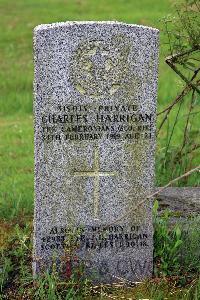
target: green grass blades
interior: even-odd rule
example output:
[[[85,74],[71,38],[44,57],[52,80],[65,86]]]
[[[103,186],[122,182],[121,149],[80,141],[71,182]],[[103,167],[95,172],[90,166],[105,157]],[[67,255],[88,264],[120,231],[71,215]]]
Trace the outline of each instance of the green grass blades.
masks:
[[[180,271],[180,261],[179,257],[180,253],[179,251],[181,246],[183,242],[181,234],[181,229],[177,224],[172,230],[169,225],[170,219],[169,211],[165,211],[165,212],[161,219],[158,215],[158,203],[159,202],[155,201],[154,208],[154,253],[155,267],[154,271],[156,276],[161,275],[161,274],[165,276],[175,274]]]
[[[156,27],[161,29],[158,99],[158,112],[162,111],[182,91],[183,83],[165,63],[164,59],[167,54],[167,38],[162,31],[162,23],[158,20],[174,12],[170,0],[137,0],[39,0],[0,0],[1,27],[0,58],[1,62],[0,77],[1,92],[0,97],[0,247],[0,299],[20,300],[25,299],[62,299],[66,300],[77,299],[143,299],[200,300],[200,281],[197,276],[200,270],[199,249],[200,242],[198,229],[200,224],[199,217],[193,217],[187,223],[182,222],[177,226],[170,226],[170,213],[166,212],[162,217],[158,216],[156,203],[154,210],[154,225],[155,229],[154,244],[155,273],[158,277],[138,285],[129,286],[125,284],[110,286],[91,286],[90,282],[85,279],[80,279],[74,274],[67,280],[60,279],[55,270],[51,273],[44,273],[33,281],[32,274],[31,258],[32,252],[32,230],[33,208],[33,185],[34,179],[33,170],[34,166],[33,155],[33,119],[32,115],[33,101],[32,91],[33,69],[32,30],[37,24],[74,20],[114,20]],[[183,99],[181,104],[176,106],[170,114],[157,139],[156,164],[156,183],[159,187],[200,163],[199,148],[199,108],[200,98],[195,98],[193,114],[188,123],[187,144],[181,153],[181,147],[184,137],[184,130],[191,99],[191,93]],[[180,186],[198,186],[200,182],[199,172],[177,183]],[[158,128],[162,120],[161,114],[157,119]]]
[[[156,200],[154,204],[153,212],[154,220],[154,270],[155,276],[178,276],[178,284],[185,285],[187,281],[194,275],[191,274],[199,274],[200,270],[199,248],[200,242],[200,220],[199,216],[194,215],[188,219],[175,218],[173,214],[166,210],[161,217],[158,213],[158,201]],[[172,218],[174,218],[174,222],[172,224]]]
[[[145,0],[137,1],[125,0],[104,0],[100,1],[92,0],[58,0],[27,1],[23,0],[15,1],[0,0],[1,22],[0,34],[1,38],[1,51],[0,58],[1,62],[0,79],[1,90],[0,99],[0,217],[6,219],[12,219],[25,214],[32,214],[33,210],[33,139],[32,104],[33,100],[32,93],[33,70],[32,31],[37,24],[71,20],[115,20],[152,26],[162,29],[162,23],[160,19],[173,12],[172,6],[169,0],[160,1],[156,0],[149,1]],[[182,104],[180,113],[176,121],[178,106],[174,109],[160,133],[157,140],[156,163],[156,184],[160,186],[183,173],[192,167],[200,163],[198,148],[191,152],[192,140],[198,146],[199,141],[198,108],[191,120],[188,141],[188,146],[184,149],[187,155],[177,156],[183,139],[183,131],[190,98],[190,94]],[[158,98],[158,112],[165,108],[183,87],[182,83],[164,61],[168,46],[165,45],[167,38],[161,30],[160,64]],[[200,184],[199,172],[194,174],[177,183],[180,186],[196,186]],[[162,120],[162,116],[158,116],[158,126]],[[198,104],[197,98],[194,103]]]
[[[28,116],[22,117],[13,117],[1,118],[0,123],[0,167],[0,218],[5,219],[12,219],[21,216],[31,214],[33,209],[33,180],[34,182],[33,173],[33,126],[32,117]]]
[[[132,300],[147,299],[162,300],[166,298],[170,300],[198,300],[200,297],[200,281],[197,274],[197,269],[191,269],[190,261],[187,260],[187,255],[193,256],[198,254],[196,252],[197,248],[192,247],[188,247],[186,261],[181,260],[181,273],[178,273],[176,268],[173,267],[172,263],[168,265],[168,269],[164,268],[164,272],[171,275],[163,276],[162,272],[158,273],[158,277],[148,280],[138,284],[132,284],[125,282],[112,285],[104,285],[94,286],[84,275],[84,267],[81,265],[66,278],[59,275],[56,266],[56,259],[50,272],[44,272],[36,277],[32,278],[32,261],[31,257],[32,253],[32,227],[30,222],[28,225],[14,225],[10,234],[7,238],[8,242],[4,249],[2,248],[0,260],[0,291],[1,299],[18,300],[24,299],[49,300],[63,300],[86,299],[90,300],[105,299],[134,299]],[[177,230],[177,227],[173,227],[168,231],[175,234],[169,237],[174,241],[167,244],[172,248],[167,250],[171,255],[172,258],[181,258],[180,254],[185,250],[182,246],[187,243],[182,234],[183,231]],[[158,217],[155,229],[158,232],[167,232],[163,228],[167,218],[166,214],[162,217]],[[155,244],[156,253],[160,256],[160,262],[163,253],[159,251],[158,247],[163,248],[163,233],[160,242],[160,246]],[[182,239],[183,241],[180,247],[175,246],[176,241]],[[197,220],[193,219],[194,224],[191,226],[195,228]],[[161,271],[161,265],[157,268]],[[155,262],[158,262],[158,255]],[[183,283],[183,277],[185,277],[185,281]],[[175,272],[172,274],[173,268]]]

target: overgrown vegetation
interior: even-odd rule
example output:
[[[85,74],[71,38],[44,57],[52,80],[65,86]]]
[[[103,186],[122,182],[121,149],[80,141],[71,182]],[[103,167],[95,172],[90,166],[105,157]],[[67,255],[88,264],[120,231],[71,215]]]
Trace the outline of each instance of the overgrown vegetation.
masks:
[[[84,267],[82,263],[78,263],[71,273],[60,275],[54,262],[51,273],[46,272],[34,279],[33,280],[31,263],[32,259],[32,230],[31,223],[20,225],[13,225],[12,231],[2,244],[0,267],[0,283],[1,299],[36,299],[40,300],[75,299],[110,299],[138,299],[149,298],[154,300],[167,298],[168,299],[187,299],[196,300],[200,298],[200,282],[198,275],[200,271],[199,248],[200,237],[198,227],[200,223],[199,217],[195,217],[191,218],[190,223],[180,222],[179,225],[170,225],[170,213],[166,211],[162,216],[158,216],[158,206],[155,201],[154,210],[154,259],[155,263],[153,279],[136,285],[124,282],[116,285],[109,286],[105,285],[93,287],[90,282],[84,275]],[[64,263],[68,263],[71,256],[66,248],[66,254]]]
[[[159,118],[158,135],[163,133],[163,125],[166,132],[166,144],[160,151],[158,161],[159,165],[158,169],[162,172],[168,174],[168,180],[178,176],[190,169],[196,162],[196,154],[200,148],[199,129],[195,127],[195,122],[199,121],[200,95],[200,13],[200,4],[198,0],[182,0],[175,3],[176,15],[170,15],[162,19],[164,33],[167,38],[166,42],[166,54],[167,52],[166,62],[172,69],[180,80],[180,90],[175,98],[169,103],[165,109],[161,110],[158,114]],[[182,122],[182,135],[175,145],[171,144],[176,136],[176,131]],[[170,115],[174,115],[174,121],[170,123]],[[195,185],[199,185],[199,175],[196,179]],[[182,185],[187,184],[187,179],[182,181]],[[171,175],[166,171],[172,170]]]
[[[154,231],[155,229],[154,236],[154,253],[155,267],[154,271],[156,276],[163,275],[165,276],[174,274],[178,274],[180,271],[181,263],[178,254],[180,252],[180,248],[183,243],[180,227],[178,224],[172,229],[169,227],[170,217],[169,212],[165,211],[164,215],[160,219],[157,214],[158,204],[157,200],[154,205]]]
[[[192,277],[196,274],[200,274],[200,257],[199,253],[200,237],[199,224],[200,226],[200,219],[198,215],[194,215],[188,219],[181,219],[175,218],[176,222],[172,227],[171,223],[171,219],[173,215],[171,212],[166,210],[160,218],[158,212],[158,202],[155,200],[153,213],[154,215],[154,256],[155,266],[154,270],[155,276],[177,276],[177,279],[180,285],[184,284],[188,281],[190,282]]]
[[[33,129],[32,106],[32,86],[33,74],[32,51],[32,28],[39,24],[73,19],[80,20],[88,20],[95,19],[100,20],[115,19],[130,23],[136,23],[158,27],[162,27],[158,20],[172,11],[169,1],[152,0],[153,6],[149,0],[135,1],[128,1],[122,5],[120,0],[103,0],[99,2],[91,0],[81,1],[61,1],[57,2],[44,0],[26,1],[22,0],[14,1],[0,0],[1,19],[2,25],[0,29],[1,41],[1,57],[2,64],[0,72],[0,82],[1,86],[0,105],[0,217],[12,220],[14,218],[32,213],[33,209]],[[183,140],[183,135],[191,98],[186,95],[184,101],[178,102],[169,113],[165,123],[159,133],[157,142],[156,173],[156,185],[161,186],[165,184],[171,179],[200,163],[199,145],[199,112],[199,99],[194,94],[194,108],[187,123],[186,141],[180,155],[179,154]],[[180,91],[183,84],[164,62],[164,56],[172,53],[167,50],[167,34],[161,31],[160,69],[159,80],[158,112],[163,111]],[[197,172],[177,183],[181,185],[198,186],[200,177]],[[167,26],[178,23],[177,19],[170,18],[175,21],[167,22]],[[158,127],[160,124],[163,116],[162,114],[158,116]],[[179,115],[177,115],[179,102],[181,104]],[[173,33],[173,29],[167,30]]]
[[[32,221],[33,201],[33,137],[32,112],[32,81],[33,75],[32,52],[32,28],[38,24],[69,20],[111,20],[115,19],[126,22],[161,27],[157,20],[172,11],[168,0],[145,0],[137,1],[105,0],[99,1],[87,0],[83,1],[23,0],[14,1],[0,0],[2,26],[0,30],[1,38],[1,55],[2,65],[0,73],[1,90],[0,135],[1,144],[0,153],[0,247],[1,251],[0,266],[0,299],[43,299],[47,300],[66,299],[151,299],[157,300],[170,299],[195,300],[200,299],[200,259],[199,254],[200,236],[199,232],[200,218],[195,216],[186,221],[172,226],[170,220],[170,212],[165,212],[163,216],[158,216],[156,203],[154,209],[154,257],[155,263],[153,280],[136,285],[129,285],[125,283],[112,286],[92,286],[84,276],[84,268],[81,264],[77,266],[77,270],[69,274],[67,279],[59,276],[55,267],[51,273],[46,273],[33,280],[31,263],[32,259]],[[162,20],[160,67],[158,107],[158,144],[156,166],[157,185],[163,185],[173,178],[180,175],[200,162],[199,118],[200,50],[200,5],[198,0],[184,0],[176,3],[175,14],[168,16]],[[189,185],[198,186],[200,182],[200,175],[196,173],[181,181],[178,185]],[[166,61],[170,68],[164,63],[164,56],[168,56]]]

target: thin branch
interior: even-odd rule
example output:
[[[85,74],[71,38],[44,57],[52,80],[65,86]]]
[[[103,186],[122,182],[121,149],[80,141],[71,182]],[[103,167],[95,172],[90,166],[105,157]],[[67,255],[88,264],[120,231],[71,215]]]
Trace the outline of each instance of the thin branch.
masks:
[[[186,96],[192,88],[191,83],[190,85],[186,85],[186,86],[181,93],[177,96],[172,104],[159,113],[158,112],[157,116],[165,112],[166,112],[165,116],[162,121],[158,129],[157,134],[158,135],[162,127],[167,119],[170,112],[174,105],[176,105],[181,99],[182,101],[182,98]],[[190,83],[194,80],[200,70],[200,68],[196,69],[192,77],[191,78]],[[199,81],[197,81],[196,84],[199,84]]]
[[[166,60],[170,60],[172,63],[177,62],[178,58],[181,57],[182,57],[189,54],[194,53],[192,52],[199,51],[200,49],[200,48],[195,47],[195,48],[190,49],[184,52],[180,52],[167,57]]]
[[[200,4],[199,6],[196,0],[195,3],[195,4],[198,10],[199,12],[200,10]]]
[[[187,85],[186,85],[184,89],[175,99],[173,103],[162,111],[157,114],[157,116],[165,112],[170,109],[179,101],[181,97],[183,97],[190,91],[192,87],[191,88],[191,84]],[[199,68],[195,70],[193,75],[190,80],[190,83],[195,79],[197,75],[200,70],[200,68]]]
[[[182,157],[186,155],[190,154],[194,151],[200,148],[200,144],[194,144],[191,149],[190,149],[182,154]]]
[[[189,85],[194,89],[195,89],[198,94],[200,95],[200,90],[189,80],[179,71],[173,62],[173,58],[171,57],[167,57],[166,60],[165,60],[168,65],[183,79],[187,84],[188,85]]]
[[[161,188],[157,191],[149,195],[143,200],[137,204],[134,208],[130,209],[127,213],[123,214],[122,216],[111,223],[107,226],[110,226],[119,222],[130,215],[132,213],[135,211],[138,211],[136,210],[148,200],[146,199],[151,199],[160,193],[168,187],[174,183],[186,177],[187,177],[195,172],[199,172],[200,170],[200,165],[192,169],[178,177],[170,181],[168,184]]]
[[[168,23],[165,23],[167,35],[168,35],[169,44],[170,50],[171,55],[173,55],[172,47],[171,46],[171,42],[170,33],[168,29]]]
[[[169,140],[168,139],[168,143],[166,147],[165,156],[167,155],[167,152],[169,148],[171,141],[174,131],[176,125],[178,121],[178,118],[180,111],[183,101],[181,101],[179,106],[178,111],[176,115],[176,116],[172,129]]]
[[[190,60],[194,60],[200,62],[200,60],[196,58],[190,58]]]
[[[200,111],[198,111],[190,113],[191,117],[193,115],[199,114],[200,112]],[[183,118],[188,116],[188,114],[186,114],[182,116]]]
[[[175,104],[179,102],[179,100],[183,98],[191,89],[191,87],[187,86],[183,89],[183,90],[175,99],[172,103],[173,104],[171,104],[166,108],[162,111],[157,114],[157,116],[158,116],[169,110],[171,110]]]
[[[193,72],[195,72],[195,68],[193,68],[189,66],[186,64],[185,63],[184,67],[189,70]]]
[[[187,118],[185,127],[184,132],[183,143],[180,151],[179,152],[180,156],[182,153],[182,151],[186,144],[187,137],[187,133],[189,121],[192,109],[193,109],[193,107],[195,96],[195,92],[193,89],[191,101],[189,109],[189,112]]]
[[[166,111],[167,111],[158,129],[157,134],[158,135],[162,127],[167,119],[170,112],[175,104],[176,104],[186,96],[189,92],[191,88],[192,87],[186,86],[182,92],[177,96],[172,104],[167,108],[158,114],[159,115]]]

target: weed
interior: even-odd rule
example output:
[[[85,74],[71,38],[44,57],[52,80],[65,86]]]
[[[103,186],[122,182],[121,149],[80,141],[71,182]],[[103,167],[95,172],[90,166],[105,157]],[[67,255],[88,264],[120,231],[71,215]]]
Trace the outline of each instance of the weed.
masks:
[[[170,217],[170,213],[166,210],[161,218],[158,215],[158,201],[156,200],[154,204],[153,212],[154,218],[154,254],[155,266],[154,271],[155,275],[159,275],[160,272],[163,275],[168,275],[175,274],[179,273],[180,267],[180,260],[179,258],[180,254],[179,250],[183,242],[181,236],[181,229],[177,224],[172,230],[169,225]]]
[[[83,299],[85,296],[90,294],[90,282],[84,275],[84,265],[78,261],[74,255],[76,238],[75,234],[79,234],[79,232],[75,232],[71,234],[69,239],[66,244],[65,254],[63,255],[62,260],[59,264],[57,257],[54,258],[50,272],[49,270],[39,274],[33,279],[32,270],[32,257],[31,228],[28,224],[22,227],[17,224],[9,237],[9,240],[6,251],[2,251],[1,261],[0,288],[1,293],[6,297],[11,293],[13,298],[10,299],[19,299],[29,297],[28,299],[44,300],[75,299]]]
[[[195,277],[195,272],[198,270],[191,266],[191,262],[186,256],[185,261],[180,254],[184,251],[184,241],[187,237],[183,233],[183,228],[179,233],[174,233],[174,228],[168,228],[169,222],[169,213],[165,213],[163,217],[157,215],[158,204],[154,206],[156,222],[155,228],[157,233],[154,237],[155,248],[155,262],[157,263],[156,270],[158,275],[161,276],[142,283],[142,284],[130,287],[123,285],[115,285],[111,286],[103,285],[96,287],[92,286],[90,281],[84,275],[84,266],[77,261],[74,255],[74,241],[76,241],[74,234],[79,234],[75,231],[70,237],[66,244],[67,247],[62,259],[63,268],[59,269],[57,263],[56,256],[53,261],[51,272],[44,272],[37,276],[33,280],[31,263],[32,259],[31,226],[15,226],[10,235],[6,250],[2,251],[1,262],[1,275],[0,284],[2,299],[29,299],[44,300],[105,299],[149,299],[160,300],[166,298],[173,300],[195,300],[199,299],[200,294],[200,282]],[[197,219],[192,219],[193,222],[184,229],[190,228],[191,239],[197,223]],[[61,270],[66,270],[66,264],[72,263],[72,260],[76,262],[70,272],[67,273]],[[191,275],[190,282],[188,279],[182,282],[180,289],[180,280],[185,276],[189,276],[185,271],[190,269]],[[188,247],[188,254],[192,257],[197,249],[197,243],[196,246]],[[179,247],[175,246],[177,240],[184,240]],[[170,262],[170,258],[174,261],[174,265]],[[169,254],[163,253],[163,248]],[[169,275],[163,278],[164,273]]]
[[[200,244],[200,216],[198,215],[194,215],[190,219],[184,220],[186,221],[182,223],[183,232],[182,236],[183,242],[180,248],[180,252],[181,256],[180,259],[185,271],[190,274],[196,273],[200,273],[200,254],[199,250]]]
[[[6,284],[9,278],[9,273],[13,271],[13,266],[10,258],[5,256],[5,254],[3,250],[1,251],[0,262],[0,290],[1,294],[3,292],[3,288]]]

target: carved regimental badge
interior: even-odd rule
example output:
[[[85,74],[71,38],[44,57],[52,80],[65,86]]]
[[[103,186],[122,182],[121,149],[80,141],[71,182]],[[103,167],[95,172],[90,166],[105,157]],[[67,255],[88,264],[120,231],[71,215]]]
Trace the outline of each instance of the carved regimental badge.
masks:
[[[71,66],[70,80],[75,89],[82,95],[86,95],[94,98],[98,98],[101,96],[110,96],[114,94],[123,87],[123,85],[126,81],[128,70],[128,58],[130,50],[130,43],[127,37],[123,36],[113,36],[109,45],[106,41],[100,40],[95,40],[81,43],[75,52],[72,59]]]

